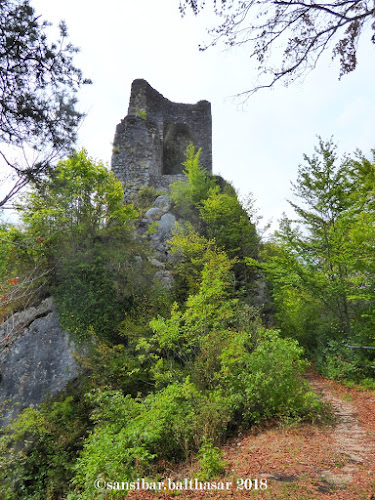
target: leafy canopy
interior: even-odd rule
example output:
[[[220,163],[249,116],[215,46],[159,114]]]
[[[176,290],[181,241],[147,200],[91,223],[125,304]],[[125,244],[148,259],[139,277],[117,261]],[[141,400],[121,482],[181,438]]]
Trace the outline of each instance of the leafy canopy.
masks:
[[[85,150],[81,150],[72,154],[67,160],[60,162],[49,179],[27,196],[25,205],[22,209],[24,222],[35,232],[39,231],[42,238],[51,237],[57,233],[62,234],[66,231],[80,233],[92,233],[106,226],[123,225],[136,218],[137,214],[132,205],[123,205],[123,190],[121,182],[101,163],[96,162],[90,158]]]
[[[51,277],[49,286],[59,307],[60,319],[65,328],[84,338],[93,327],[101,335],[111,335],[121,319],[121,315],[133,292],[120,283],[130,282],[130,276],[136,274],[134,267],[134,246],[131,241],[130,229],[138,214],[132,205],[124,205],[122,184],[103,164],[93,161],[84,150],[72,154],[68,159],[59,163],[51,176],[40,186],[29,193],[22,208],[22,217],[31,240],[39,243],[38,251],[35,255],[36,262],[43,262],[43,267],[49,271]]]
[[[196,252],[199,261],[199,246],[207,251],[212,244],[224,250],[232,258],[236,258],[238,262],[235,266],[235,271],[238,288],[242,287],[248,294],[255,275],[251,272],[245,262],[247,258],[257,258],[259,239],[248,212],[241,204],[233,187],[228,183],[221,189],[215,176],[208,174],[201,165],[199,161],[200,151],[196,151],[192,143],[187,148],[185,166],[186,181],[177,181],[171,185],[171,196],[181,217],[189,221],[185,226],[185,235],[188,239],[184,242],[182,237],[176,234],[171,243],[173,252],[177,252],[176,246],[181,245],[185,252]],[[188,281],[193,286],[194,272],[189,264],[190,270],[186,275],[186,281],[178,285],[183,293]],[[183,258],[177,266],[183,274]],[[194,231],[198,232],[205,240],[198,235],[194,235]]]

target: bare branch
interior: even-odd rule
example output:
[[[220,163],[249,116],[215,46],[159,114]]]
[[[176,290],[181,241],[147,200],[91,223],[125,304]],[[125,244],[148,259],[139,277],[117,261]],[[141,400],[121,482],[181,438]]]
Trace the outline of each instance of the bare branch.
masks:
[[[229,47],[248,45],[250,58],[255,58],[258,62],[259,76],[273,74],[268,82],[263,82],[239,94],[247,98],[259,90],[272,87],[279,82],[287,86],[291,79],[296,80],[315,68],[323,52],[331,50],[333,58],[338,56],[340,61],[339,77],[354,70],[357,64],[356,52],[357,44],[365,26],[369,23],[373,32],[375,31],[375,8],[373,3],[365,0],[344,0],[332,2],[299,0],[234,0],[230,3],[222,2],[221,11],[216,12],[223,21],[217,26],[209,30],[212,40],[200,49],[205,50],[221,41]],[[180,0],[180,6],[193,8],[196,15],[204,6],[204,1]],[[275,48],[283,53],[278,63],[274,63]],[[272,63],[268,66],[271,54],[273,58]],[[375,33],[370,39],[375,43]]]

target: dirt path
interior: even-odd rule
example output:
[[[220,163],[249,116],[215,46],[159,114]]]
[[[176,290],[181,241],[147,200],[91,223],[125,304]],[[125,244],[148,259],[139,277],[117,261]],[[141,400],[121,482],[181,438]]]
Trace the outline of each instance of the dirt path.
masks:
[[[334,395],[327,385],[327,381],[310,372],[308,378],[310,384],[315,391],[321,395],[322,399],[329,402],[332,406],[338,420],[337,424],[332,431],[334,439],[334,444],[339,454],[347,457],[348,463],[338,471],[323,471],[323,476],[329,482],[335,484],[344,486],[353,480],[353,475],[360,464],[361,466],[374,451],[374,445],[373,441],[368,439],[368,434],[360,424],[356,412],[356,407],[350,400],[346,401]]]
[[[321,395],[323,399],[331,403],[337,418],[336,424],[332,426],[316,426],[303,424],[262,428],[231,440],[223,448],[228,465],[224,481],[231,481],[233,485],[231,491],[212,492],[194,491],[186,491],[151,494],[147,492],[131,492],[127,498],[134,500],[160,498],[164,500],[177,498],[195,500],[208,498],[213,499],[304,500],[375,500],[375,391],[363,391],[353,388],[347,388],[337,382],[326,380],[311,371],[308,378],[313,391]],[[267,490],[238,490],[235,485],[238,478],[247,479],[267,479]],[[197,469],[194,463],[182,467],[173,473],[174,479],[196,477]]]

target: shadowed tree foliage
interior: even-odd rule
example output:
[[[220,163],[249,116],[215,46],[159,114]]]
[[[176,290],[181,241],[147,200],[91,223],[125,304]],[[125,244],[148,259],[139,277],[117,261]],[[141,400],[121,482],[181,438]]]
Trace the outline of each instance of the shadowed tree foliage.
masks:
[[[253,87],[238,95],[248,97],[260,89],[270,87],[280,81],[286,85],[303,76],[310,70],[314,69],[321,55],[331,49],[333,58],[338,57],[340,62],[339,78],[357,68],[357,47],[360,36],[365,32],[365,28],[370,27],[371,42],[375,43],[375,10],[373,2],[358,0],[335,0],[331,1],[295,0],[213,0],[215,13],[221,20],[217,26],[208,31],[214,39],[207,45],[200,48],[203,50],[222,41],[230,47],[245,45],[249,47],[250,57],[257,61],[259,75],[265,77]],[[189,8],[197,15],[205,6],[205,0],[180,0],[180,10],[183,16]]]

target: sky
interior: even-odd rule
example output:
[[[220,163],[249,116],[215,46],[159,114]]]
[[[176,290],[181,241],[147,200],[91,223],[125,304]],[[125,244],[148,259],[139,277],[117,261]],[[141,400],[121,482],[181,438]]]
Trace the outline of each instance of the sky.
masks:
[[[296,179],[298,166],[303,160],[303,154],[312,154],[319,135],[326,139],[332,136],[338,144],[340,152],[353,152],[357,147],[367,155],[375,145],[374,135],[375,127],[374,63],[375,47],[367,40],[362,40],[358,51],[359,61],[357,70],[338,81],[338,67],[328,53],[319,67],[301,83],[259,92],[244,104],[230,97],[251,87],[257,77],[246,48],[227,50],[222,46],[213,47],[204,52],[198,51],[198,44],[210,40],[206,29],[217,24],[217,20],[210,10],[196,17],[192,13],[181,19],[177,0],[109,0],[98,2],[90,0],[65,0],[59,3],[48,0],[31,0],[32,5],[41,16],[55,24],[62,19],[67,23],[70,41],[81,49],[75,60],[85,75],[93,80],[93,85],[85,87],[78,95],[80,110],[88,114],[80,127],[78,147],[85,147],[91,157],[109,164],[115,127],[127,113],[132,81],[137,78],[145,78],[152,87],[174,102],[193,103],[205,99],[211,102],[213,125],[213,172],[221,175],[232,183],[242,196],[252,193],[264,224],[270,220],[274,229],[283,211],[293,215],[286,200],[291,197],[290,182]]]

